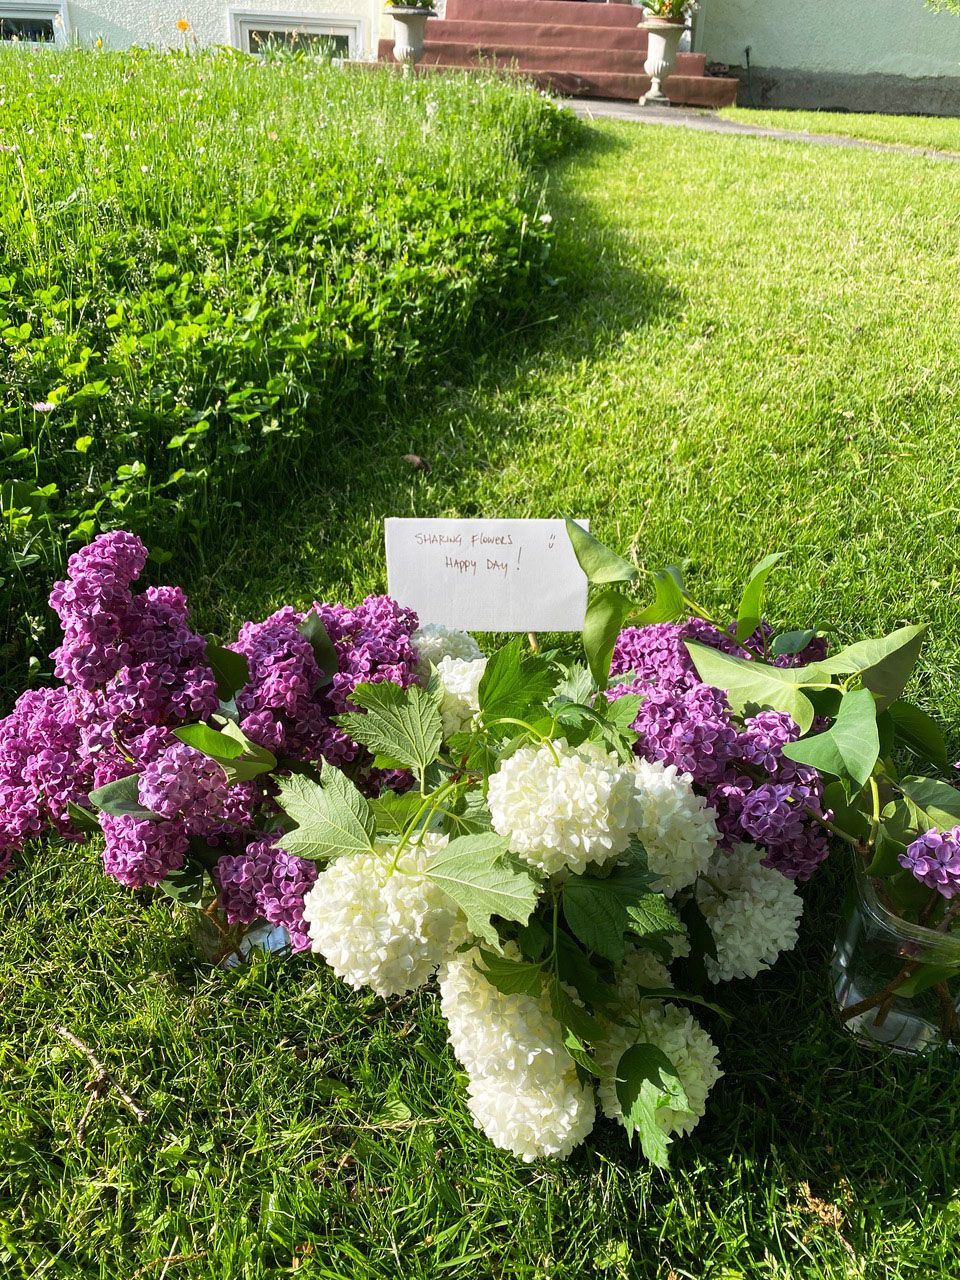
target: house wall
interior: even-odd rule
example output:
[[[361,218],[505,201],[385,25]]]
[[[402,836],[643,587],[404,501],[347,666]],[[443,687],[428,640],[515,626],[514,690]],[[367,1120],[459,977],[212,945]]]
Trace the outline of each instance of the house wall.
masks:
[[[229,3],[225,0],[66,0],[72,37],[87,45],[101,37],[106,47],[149,46],[181,46],[185,38],[176,28],[177,20],[184,19],[190,23],[189,39],[205,44],[230,44],[229,10],[234,9],[295,17],[344,16],[362,18],[364,53],[371,54],[379,35],[381,0],[237,0]]]
[[[749,45],[755,105],[960,114],[960,16],[933,13],[919,0],[753,0],[703,0],[696,30],[697,49],[706,53],[708,60],[727,64],[745,80],[745,48]],[[740,101],[748,102],[746,85]]]

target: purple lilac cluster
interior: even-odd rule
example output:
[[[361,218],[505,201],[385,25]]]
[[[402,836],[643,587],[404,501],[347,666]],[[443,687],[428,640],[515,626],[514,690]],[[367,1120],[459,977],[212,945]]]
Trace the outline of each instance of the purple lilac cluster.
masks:
[[[611,672],[622,681],[607,692],[611,700],[626,693],[640,693],[644,698],[633,726],[638,734],[636,752],[644,758],[674,765],[688,774],[717,813],[718,826],[727,844],[751,840],[766,849],[765,863],[792,879],[807,880],[830,851],[826,833],[813,815],[825,816],[822,807],[822,783],[817,771],[784,758],[782,748],[800,735],[790,715],[770,710],[738,722],[732,714],[725,692],[703,684],[683,642],[693,639],[750,661],[762,657],[771,631],[765,624],[740,646],[732,636],[696,618],[682,624],[660,624],[623,630],[615,646]],[[823,642],[816,638],[802,653],[778,660],[778,665],[801,665],[824,656]]]
[[[69,558],[67,579],[55,584],[49,601],[61,621],[63,641],[52,655],[62,685],[23,693],[10,714],[0,721],[0,863],[5,864],[24,841],[49,829],[63,836],[79,838],[69,807],[86,805],[89,790],[129,775],[156,759],[173,741],[170,730],[183,720],[206,717],[217,707],[216,681],[205,660],[205,641],[188,627],[186,599],[178,588],[150,588],[136,595],[130,587],[144,567],[148,552],[139,539],[120,531],[102,536]],[[183,859],[178,832],[136,830],[131,820],[111,823],[105,856],[106,868],[127,884],[154,883]]]
[[[54,585],[50,601],[61,622],[64,640],[52,655],[61,686],[24,693],[0,726],[0,874],[24,842],[49,830],[79,840],[70,806],[86,806],[89,791],[137,773],[139,804],[158,817],[100,815],[106,872],[134,889],[154,885],[184,864],[191,841],[201,841],[219,856],[212,871],[231,921],[262,919],[289,929],[295,950],[308,946],[302,914],[303,898],[316,877],[315,865],[287,854],[262,839],[262,824],[274,814],[275,783],[262,778],[230,784],[221,766],[173,736],[178,724],[207,720],[219,707],[215,676],[206,659],[206,641],[189,627],[187,599],[179,587],[131,588],[146,564],[147,550],[137,537],[123,531],[103,535],[69,559],[67,579]],[[418,617],[386,597],[371,597],[355,608],[317,603],[313,606],[337,650],[337,672],[322,673],[310,641],[298,630],[307,615],[285,607],[264,621],[244,623],[234,648],[248,659],[250,679],[235,697],[244,732],[273,752],[304,761],[351,765],[358,781],[371,787],[403,784],[406,775],[376,774],[367,753],[330,719],[350,707],[349,696],[359,682],[391,680],[405,687],[415,681],[418,658],[412,643]]]
[[[230,789],[225,772],[215,761],[186,744],[175,741],[145,766],[139,778],[138,791],[141,805],[165,818],[172,819],[179,816],[189,821],[219,818],[227,805]]]
[[[160,822],[138,819],[129,815],[117,816],[101,813],[100,821],[105,837],[103,860],[105,871],[122,884],[132,888],[156,885],[170,873],[183,866],[190,838],[186,823],[179,821]]]
[[[374,773],[365,762],[368,754],[330,718],[351,709],[350,694],[360,682],[389,681],[405,687],[417,681],[417,654],[411,638],[418,625],[417,615],[386,596],[370,597],[355,608],[317,603],[312,606],[337,650],[338,672],[321,672],[313,647],[299,629],[308,615],[286,606],[260,623],[245,623],[233,648],[248,659],[251,680],[236,696],[241,728],[253,740],[272,751],[312,762],[326,761],[339,767],[360,763],[361,775],[357,780],[375,788],[394,780]]]
[[[243,853],[221,857],[214,868],[214,876],[219,888],[219,902],[230,924],[247,924],[262,918],[274,925],[287,928],[293,951],[307,950],[311,944],[303,912],[304,898],[318,876],[317,864],[285,852],[266,840],[251,842]]]
[[[900,865],[908,870],[918,881],[949,899],[960,893],[960,825],[942,832],[935,828],[928,831],[911,844],[899,858]]]

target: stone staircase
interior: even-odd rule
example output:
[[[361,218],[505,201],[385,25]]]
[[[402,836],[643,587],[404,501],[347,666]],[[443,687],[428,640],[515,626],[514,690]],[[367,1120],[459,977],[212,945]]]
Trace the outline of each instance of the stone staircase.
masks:
[[[593,0],[447,0],[445,17],[427,22],[423,67],[495,68],[520,72],[548,89],[567,95],[636,101],[651,85],[643,71],[647,42],[646,32],[639,30],[640,9],[629,4],[598,3]],[[706,76],[704,54],[680,53],[674,73],[662,85],[672,103],[708,107],[731,105],[736,101],[738,80]],[[380,41],[380,60],[392,61],[392,40]]]

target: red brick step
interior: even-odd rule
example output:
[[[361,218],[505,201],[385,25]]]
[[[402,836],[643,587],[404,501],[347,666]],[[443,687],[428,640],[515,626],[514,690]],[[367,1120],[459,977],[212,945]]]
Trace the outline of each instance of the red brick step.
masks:
[[[621,3],[592,3],[587,0],[496,0],[447,0],[445,20],[493,21],[503,23],[553,23],[600,27],[622,27],[635,29],[641,18],[640,7]]]
[[[639,29],[640,9],[632,5],[571,0],[448,0],[444,19],[427,22],[425,50],[421,65],[426,71],[452,67],[472,69],[485,68],[521,73],[561,94],[637,100],[651,85],[643,70],[647,47],[647,33]],[[704,54],[680,53],[674,73],[662,85],[671,102],[705,106],[729,105],[736,100],[738,81],[705,76]],[[392,60],[392,40],[380,41],[379,58]]]

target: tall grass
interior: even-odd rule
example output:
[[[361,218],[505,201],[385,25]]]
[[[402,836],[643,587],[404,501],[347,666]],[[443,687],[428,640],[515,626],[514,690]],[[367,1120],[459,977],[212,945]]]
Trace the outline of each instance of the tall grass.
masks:
[[[149,535],[163,558],[186,523],[201,531],[225,501],[284,480],[313,449],[334,449],[364,413],[434,374],[493,319],[523,309],[542,284],[550,239],[537,164],[562,141],[564,118],[538,93],[491,77],[402,78],[385,69],[336,68],[320,60],[261,60],[224,52],[199,56],[76,53],[0,56],[0,549],[0,619],[6,619],[7,692],[46,649],[43,593],[72,548],[102,528],[124,523]]]

